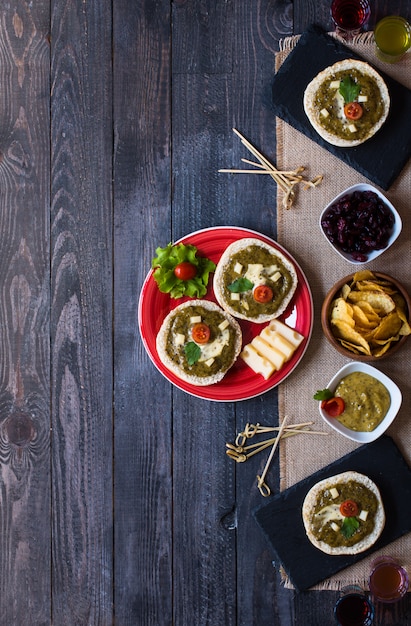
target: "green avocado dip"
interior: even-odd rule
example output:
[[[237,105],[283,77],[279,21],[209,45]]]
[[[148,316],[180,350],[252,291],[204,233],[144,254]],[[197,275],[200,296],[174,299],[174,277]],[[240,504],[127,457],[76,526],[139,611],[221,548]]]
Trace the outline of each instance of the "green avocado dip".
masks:
[[[375,519],[379,505],[376,495],[364,485],[354,480],[332,486],[338,490],[338,497],[333,499],[330,488],[324,489],[319,496],[312,515],[312,531],[318,541],[322,541],[332,547],[346,547],[353,546],[373,532],[375,524]],[[344,532],[345,520],[353,518],[344,518],[339,511],[340,504],[346,500],[352,500],[357,504],[359,513],[363,510],[367,512],[365,521],[357,516],[356,527],[352,534]]]
[[[227,324],[227,319],[222,313],[208,309],[199,305],[194,305],[181,310],[173,319],[167,337],[166,351],[171,360],[187,373],[200,377],[207,377],[228,369],[232,363],[235,355],[236,341],[236,330],[231,324]],[[193,341],[191,333],[194,324],[193,319],[198,317],[210,328],[210,338],[206,344],[199,346]]]
[[[318,123],[330,133],[342,139],[355,140],[366,138],[373,127],[384,114],[385,107],[378,84],[372,77],[364,74],[357,69],[353,68],[348,71],[337,71],[319,87],[316,93],[314,102],[318,115]],[[344,99],[339,93],[339,89],[332,86],[333,82],[341,81],[347,75],[360,87],[359,96],[363,110],[363,114],[361,118],[352,122],[345,118],[343,111]],[[349,129],[350,124],[354,124],[355,132]],[[328,112],[328,116],[323,114],[324,110]]]
[[[252,319],[261,315],[275,315],[284,300],[294,285],[294,279],[290,272],[280,258],[266,249],[257,245],[250,246],[232,255],[230,261],[224,269],[224,295],[225,299],[233,310]],[[273,297],[269,302],[257,302],[253,296],[253,288],[260,284],[264,284],[272,289]],[[232,297],[233,290],[237,292],[237,300]],[[244,278],[248,280],[241,286]],[[234,285],[239,285],[238,290]]]
[[[389,391],[382,383],[372,376],[364,372],[353,372],[342,379],[334,391],[335,395],[343,398],[345,406],[343,413],[336,418],[341,423],[348,428],[354,431],[369,432],[373,431],[381,422],[384,418],[391,404],[391,399]]]

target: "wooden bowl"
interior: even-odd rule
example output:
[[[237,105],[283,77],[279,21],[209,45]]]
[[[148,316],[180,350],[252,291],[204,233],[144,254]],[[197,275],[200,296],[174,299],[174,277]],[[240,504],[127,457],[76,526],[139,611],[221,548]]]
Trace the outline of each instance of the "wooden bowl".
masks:
[[[323,331],[327,339],[330,343],[338,352],[344,356],[357,361],[374,362],[394,354],[404,344],[408,337],[406,334],[397,341],[392,343],[389,349],[382,356],[375,356],[355,353],[342,346],[333,333],[330,321],[330,311],[333,300],[339,295],[341,290],[344,285],[352,281],[354,274],[350,274],[340,280],[330,289],[325,298],[322,306],[321,315],[321,322]],[[393,285],[404,298],[407,308],[407,319],[410,320],[411,308],[411,299],[404,287],[400,282],[391,276],[380,272],[372,272],[378,278],[387,280]]]

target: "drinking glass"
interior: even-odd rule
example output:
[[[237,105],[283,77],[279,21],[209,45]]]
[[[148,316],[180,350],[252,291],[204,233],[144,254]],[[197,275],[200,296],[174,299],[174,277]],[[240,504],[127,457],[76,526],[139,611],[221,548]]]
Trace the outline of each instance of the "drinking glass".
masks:
[[[368,0],[333,0],[331,6],[331,16],[335,26],[336,33],[346,40],[350,40],[364,28],[370,17],[370,5]]]
[[[373,561],[371,565],[371,573],[369,579],[369,586],[372,597],[381,602],[393,603],[399,600],[404,596],[408,589],[409,584],[409,580],[407,572],[395,559],[387,556],[381,556]]]
[[[374,615],[374,608],[372,604],[361,587],[353,585],[342,588],[340,596],[334,608],[334,614],[336,622],[339,626],[372,626]]]
[[[399,16],[388,16],[379,21],[376,26],[374,32],[374,38],[376,46],[376,52],[378,57],[384,62],[393,63],[399,61],[411,46],[411,26],[405,19]]]

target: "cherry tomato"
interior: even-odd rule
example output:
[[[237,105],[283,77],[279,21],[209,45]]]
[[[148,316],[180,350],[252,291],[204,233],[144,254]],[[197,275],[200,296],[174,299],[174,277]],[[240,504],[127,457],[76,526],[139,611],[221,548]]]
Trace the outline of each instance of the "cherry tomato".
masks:
[[[347,118],[351,120],[358,120],[362,117],[363,113],[363,109],[361,105],[357,102],[352,102],[344,105],[344,113]]]
[[[260,285],[256,286],[253,292],[253,297],[256,302],[261,303],[266,303],[272,301],[273,297],[273,291],[269,286],[265,285]]]
[[[174,273],[177,278],[181,280],[186,281],[191,279],[195,277],[197,273],[197,269],[196,266],[187,261],[185,261],[177,265],[174,269]]]
[[[356,502],[352,500],[346,500],[341,503],[340,508],[340,513],[345,517],[355,517],[359,512],[359,508]]]
[[[204,322],[200,322],[193,325],[191,332],[193,341],[198,344],[204,344],[208,342],[210,338],[210,328]]]
[[[342,414],[345,409],[345,405],[344,400],[340,397],[336,396],[327,400],[323,400],[321,403],[321,407],[328,415],[332,417],[336,417]]]

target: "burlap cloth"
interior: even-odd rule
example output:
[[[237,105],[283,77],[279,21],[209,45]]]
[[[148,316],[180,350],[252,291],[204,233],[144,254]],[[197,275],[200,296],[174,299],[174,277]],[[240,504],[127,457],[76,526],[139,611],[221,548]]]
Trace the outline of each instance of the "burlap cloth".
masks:
[[[282,206],[283,192],[278,192],[277,206],[278,226],[278,240],[299,262],[311,287],[314,304],[314,327],[311,341],[301,364],[279,387],[279,402],[280,420],[286,415],[294,422],[314,420],[316,429],[327,430],[319,415],[318,404],[313,398],[314,391],[325,387],[334,373],[348,361],[333,349],[322,334],[320,319],[321,304],[326,293],[336,280],[353,272],[357,268],[339,257],[324,238],[319,228],[319,216],[325,205],[344,189],[356,183],[367,181],[355,171],[282,120],[277,119],[277,168],[292,169],[300,165],[307,166],[307,176],[325,175],[320,187],[307,190],[299,189],[297,199],[291,209],[285,210]],[[285,489],[358,447],[355,443],[333,432],[328,437],[302,436],[283,440],[280,449],[280,487]],[[411,221],[410,217],[411,165],[409,162],[389,190],[384,192],[400,213],[403,221],[403,231],[392,248],[366,267],[396,276],[411,291],[410,263],[411,257]],[[403,394],[403,402],[399,415],[387,432],[399,446],[407,461],[411,465],[411,417],[410,412],[411,390],[410,369],[411,337],[398,353],[379,362],[378,367],[397,383]],[[342,571],[316,587],[316,589],[337,589],[346,584],[354,583],[365,584],[369,574],[371,560],[378,554],[388,554],[399,559],[411,570],[411,533],[397,540],[379,552]],[[352,45],[356,52],[411,89],[411,54],[395,65],[382,64],[375,56],[372,37],[368,33]],[[299,38],[295,37],[283,40],[281,51],[276,54],[276,69],[280,66]],[[283,584],[292,587],[286,576]]]

